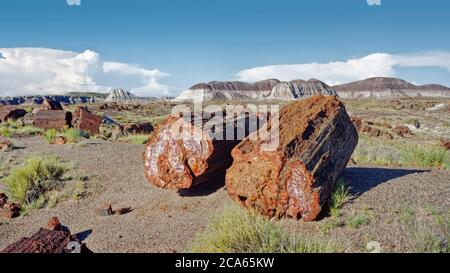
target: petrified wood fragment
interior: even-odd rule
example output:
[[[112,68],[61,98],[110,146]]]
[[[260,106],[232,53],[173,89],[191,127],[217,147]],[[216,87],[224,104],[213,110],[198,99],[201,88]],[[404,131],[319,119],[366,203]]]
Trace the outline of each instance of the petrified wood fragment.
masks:
[[[27,114],[26,110],[14,106],[10,106],[6,105],[8,106],[0,106],[0,122],[5,122],[8,120],[16,120],[23,117]]]
[[[74,253],[90,253],[92,252],[74,236],[72,236],[69,232],[62,230],[53,230],[45,229],[41,228],[38,232],[29,238],[23,238],[15,243],[9,246],[0,253],[4,253]]]
[[[55,129],[59,130],[65,127],[71,127],[72,114],[70,112],[59,110],[39,110],[34,112],[34,121],[33,123],[35,127],[41,128],[46,130],[51,129]]]
[[[302,218],[306,221],[311,221],[316,219],[324,206],[329,203],[333,188],[337,179],[346,166],[358,142],[358,134],[342,103],[335,96],[315,96],[304,100],[292,103],[282,109],[279,115],[279,144],[277,148],[272,150],[263,150],[264,139],[256,140],[246,139],[233,149],[232,154],[234,161],[232,166],[228,169],[226,177],[227,190],[231,197],[244,206],[253,208],[262,214],[271,217],[291,217],[297,219]],[[271,134],[275,131],[265,130]]]
[[[78,107],[74,113],[73,124],[74,127],[79,129],[79,130],[90,133],[92,135],[98,135],[100,132],[100,126],[102,122],[103,118],[99,116],[93,114],[83,107]]]

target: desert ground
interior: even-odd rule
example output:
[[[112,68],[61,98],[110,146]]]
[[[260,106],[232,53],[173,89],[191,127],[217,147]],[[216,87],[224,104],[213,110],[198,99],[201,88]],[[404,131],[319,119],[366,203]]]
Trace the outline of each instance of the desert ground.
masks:
[[[406,100],[391,100],[380,103],[374,100],[353,100],[345,101],[348,112],[367,122],[371,127],[380,130],[375,134],[360,132],[360,142],[351,161],[341,179],[349,190],[346,200],[337,213],[325,213],[319,221],[307,223],[288,219],[280,221],[287,231],[300,237],[311,236],[336,245],[332,252],[368,252],[367,245],[371,242],[379,243],[382,252],[431,252],[437,249],[449,249],[450,229],[450,188],[449,153],[441,145],[450,134],[450,112],[446,109],[428,109],[449,101],[421,99]],[[233,203],[226,191],[223,179],[219,178],[190,190],[176,191],[158,189],[144,178],[142,156],[145,145],[102,138],[84,139],[77,143],[62,145],[52,145],[47,143],[41,135],[29,136],[13,136],[14,150],[0,153],[1,168],[0,179],[6,178],[11,169],[21,164],[30,156],[56,156],[62,162],[69,165],[70,169],[65,175],[62,191],[71,191],[71,195],[60,200],[51,206],[28,210],[19,217],[12,219],[2,219],[0,223],[0,250],[23,237],[29,236],[45,225],[50,217],[56,216],[94,252],[189,252],[198,235],[207,229],[212,217]],[[163,105],[157,103],[134,110],[111,110],[107,114],[123,122],[137,122],[150,121],[156,125],[167,114],[170,109],[165,101]],[[114,209],[130,208],[130,212],[122,215],[100,216],[95,211],[106,203],[110,203]],[[391,131],[397,125],[407,125],[412,134],[401,137]],[[418,146],[424,149],[436,149],[441,158],[436,159],[415,150]],[[97,106],[89,105],[98,113],[105,113]],[[420,126],[413,127],[417,120]]]

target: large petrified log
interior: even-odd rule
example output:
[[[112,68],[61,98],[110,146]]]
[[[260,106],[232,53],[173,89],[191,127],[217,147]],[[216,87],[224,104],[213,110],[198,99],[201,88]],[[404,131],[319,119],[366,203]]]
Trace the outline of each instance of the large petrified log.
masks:
[[[21,118],[27,114],[26,110],[12,106],[0,106],[0,122],[5,122],[10,119],[12,120],[16,120],[20,118]]]
[[[59,224],[51,227],[53,229],[45,229],[41,228],[38,232],[29,238],[23,238],[4,249],[1,253],[51,253],[55,254],[74,253],[92,253],[91,251],[74,236],[73,236]]]
[[[258,119],[252,119],[247,116],[238,117],[231,119],[203,114],[201,118],[192,116],[176,117],[170,116],[157,127],[150,137],[143,157],[147,179],[158,187],[170,189],[188,189],[205,182],[210,181],[229,167],[232,161],[231,150],[240,142],[238,134],[243,134],[241,140],[250,132],[251,128],[256,128],[253,123]]]
[[[304,100],[295,102],[283,108],[279,115],[279,144],[277,148],[268,151],[261,149],[267,138],[255,140],[246,139],[237,146],[232,152],[234,163],[227,171],[226,180],[227,190],[231,197],[246,207],[250,207],[269,217],[289,217],[311,221],[316,219],[324,206],[329,203],[333,188],[336,180],[346,166],[358,142],[358,135],[356,129],[350,119],[343,104],[334,96],[315,96]],[[271,130],[271,121],[265,131],[270,135],[277,130]]]
[[[74,111],[73,125],[76,129],[77,128],[82,131],[90,133],[92,135],[96,135],[100,134],[100,126],[102,122],[103,118],[99,116],[93,114],[83,107],[79,107]]]
[[[34,112],[33,125],[36,127],[41,128],[46,130],[51,129],[61,129],[65,127],[70,127],[71,125],[72,116],[71,112],[64,111],[58,110],[38,110]]]

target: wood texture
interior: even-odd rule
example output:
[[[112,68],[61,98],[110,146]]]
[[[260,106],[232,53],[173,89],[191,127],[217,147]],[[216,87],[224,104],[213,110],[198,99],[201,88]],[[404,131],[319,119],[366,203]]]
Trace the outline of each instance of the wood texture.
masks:
[[[226,180],[227,190],[231,197],[244,206],[253,208],[261,213],[270,217],[291,217],[297,219],[302,218],[306,221],[311,221],[316,219],[324,207],[329,203],[334,185],[337,179],[346,166],[358,142],[358,135],[356,129],[350,119],[343,104],[335,96],[315,96],[304,100],[292,103],[282,109],[279,116],[280,120],[279,137],[280,142],[277,149],[273,151],[264,151],[260,148],[264,140],[254,140],[246,139],[231,152],[235,163],[227,170]]]
[[[65,127],[71,127],[72,114],[70,112],[59,110],[39,110],[34,112],[33,123],[34,126],[40,128],[47,130],[50,129],[55,129],[59,130]]]

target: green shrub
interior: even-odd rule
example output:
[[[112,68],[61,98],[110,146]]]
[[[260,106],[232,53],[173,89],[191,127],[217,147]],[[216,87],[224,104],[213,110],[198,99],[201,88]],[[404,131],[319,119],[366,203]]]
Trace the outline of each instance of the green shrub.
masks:
[[[46,131],[43,134],[44,139],[48,142],[46,143],[52,144],[54,143],[58,133],[56,129],[50,129]]]
[[[334,252],[343,252],[342,247],[338,247],[338,244],[320,239],[318,237],[302,236],[297,237],[294,233],[288,232],[280,223],[271,221],[249,210],[249,212],[235,206],[226,207],[224,211],[214,218],[205,231],[198,235],[190,250],[191,252],[210,253],[311,253]]]
[[[410,145],[412,146],[406,146],[401,148],[400,152],[401,160],[402,165],[407,165],[428,168],[449,168],[450,166],[446,165],[450,157],[450,152],[440,147],[432,146],[426,147],[428,146]]]
[[[73,128],[63,129],[60,135],[64,137],[68,143],[77,143],[79,142],[81,138],[85,136],[85,133],[75,128]]]
[[[441,168],[450,169],[450,152],[441,147],[428,145],[406,144],[399,144],[395,146],[388,145],[384,142],[368,140],[361,138],[359,143],[353,155],[353,159],[360,164],[377,165],[382,166],[399,165],[409,167],[436,168]]]
[[[18,128],[15,132],[20,135],[38,135],[42,133],[44,131],[40,128],[38,128],[31,126],[25,126]]]
[[[147,135],[137,134],[139,135],[132,135],[119,138],[118,141],[124,142],[128,142],[136,144],[146,144],[149,138],[149,136]]]
[[[334,188],[331,199],[330,209],[331,215],[333,215],[347,203],[351,200],[353,196],[350,194],[350,190],[346,182],[342,180],[338,180]]]
[[[6,127],[0,127],[0,136],[3,136],[8,138],[12,137],[12,134],[10,130]]]
[[[370,215],[365,212],[362,213],[354,215],[348,219],[347,218],[346,224],[352,228],[357,229],[362,226],[370,223],[371,219]]]
[[[10,174],[3,180],[8,196],[13,200],[24,206],[41,207],[47,199],[46,193],[56,189],[61,186],[62,180],[65,173],[69,169],[67,165],[60,163],[56,157],[30,157],[22,165],[11,170]]]

